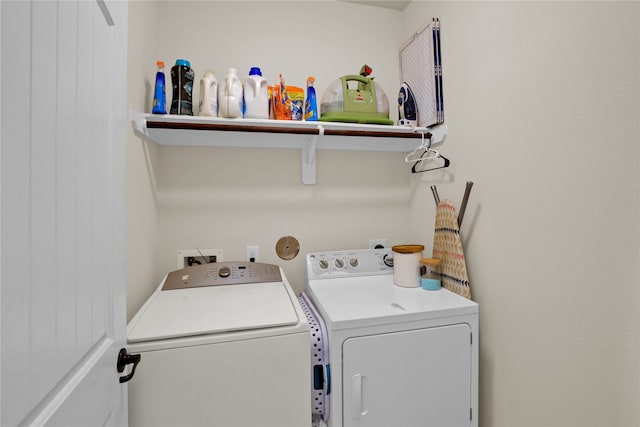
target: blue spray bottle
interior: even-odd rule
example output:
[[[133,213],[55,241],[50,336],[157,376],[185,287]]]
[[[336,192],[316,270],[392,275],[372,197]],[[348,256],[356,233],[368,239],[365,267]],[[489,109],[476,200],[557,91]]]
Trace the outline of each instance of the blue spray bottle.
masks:
[[[166,109],[166,99],[165,84],[164,65],[164,61],[158,61],[157,64],[158,69],[156,75],[154,95],[152,110],[152,114],[167,114]]]
[[[315,80],[314,77],[309,77],[307,80],[307,95],[305,103],[304,121],[318,121],[318,115],[316,95],[315,89],[313,85]]]

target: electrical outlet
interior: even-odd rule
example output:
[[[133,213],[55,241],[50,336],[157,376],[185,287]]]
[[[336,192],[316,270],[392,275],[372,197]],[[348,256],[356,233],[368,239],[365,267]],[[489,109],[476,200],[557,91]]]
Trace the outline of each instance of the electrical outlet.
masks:
[[[387,244],[387,240],[385,239],[370,239],[369,244],[369,248],[372,249],[378,249],[385,248]]]
[[[258,262],[259,256],[259,246],[257,245],[250,245],[246,246],[246,260],[252,262]]]
[[[188,250],[177,250],[177,269],[180,269],[195,265],[200,265],[215,262],[223,261],[223,249],[190,249]]]

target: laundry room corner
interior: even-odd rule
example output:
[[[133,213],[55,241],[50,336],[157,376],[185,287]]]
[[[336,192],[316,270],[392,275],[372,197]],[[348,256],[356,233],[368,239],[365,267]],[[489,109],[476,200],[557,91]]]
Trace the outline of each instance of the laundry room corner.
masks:
[[[301,151],[284,149],[248,150],[243,148],[155,147],[143,142],[143,147],[135,150],[152,151],[151,164],[142,154],[131,162],[142,183],[153,188],[156,211],[149,216],[156,224],[156,234],[149,230],[156,244],[152,248],[155,277],[176,268],[176,251],[180,249],[213,248],[222,249],[224,260],[245,259],[246,245],[259,246],[260,261],[282,265],[297,292],[303,291],[305,281],[304,254],[312,251],[351,247],[366,248],[371,238],[385,238],[390,244],[404,242],[411,237],[407,208],[410,197],[403,153],[318,150],[317,155],[317,177],[314,186],[301,183]],[[376,81],[387,87],[395,87],[398,79],[397,48],[401,42],[391,29],[400,25],[402,12],[367,6],[367,22],[351,22],[349,16],[362,12],[364,6],[341,2],[324,3],[320,9],[317,2],[242,2],[256,14],[242,18],[245,31],[237,33],[238,6],[230,2],[161,2],[136,8],[156,13],[156,28],[138,40],[130,40],[140,54],[133,61],[148,61],[146,81],[152,78],[155,61],[161,59],[169,63],[180,57],[188,57],[199,79],[204,70],[212,69],[221,80],[229,67],[235,67],[244,74],[251,66],[260,65],[269,82],[275,82],[281,72],[287,84],[302,86],[309,75],[314,75],[319,95],[339,75],[357,71],[365,62],[371,65]],[[269,22],[288,22],[287,34],[308,32],[309,26],[324,28],[325,22],[335,21],[346,31],[308,38],[305,49],[293,49],[282,32],[273,32]],[[300,254],[292,260],[282,260],[275,252],[276,243],[283,236],[294,236],[300,243]],[[130,292],[135,300],[128,303],[131,308],[142,303],[141,295],[152,291],[152,273],[144,279],[130,282]],[[367,41],[354,50],[342,47],[344,37],[357,40],[367,33]],[[147,43],[154,43],[157,58],[143,51]],[[147,219],[138,212],[132,211],[133,220],[142,224]],[[183,40],[165,29],[180,27]],[[133,250],[130,259],[139,258],[143,251]],[[324,57],[333,57],[335,61],[325,62]],[[210,26],[213,15],[217,24]],[[136,198],[134,204],[146,203]],[[371,31],[372,26],[384,31]]]
[[[126,180],[127,194],[126,207],[127,211],[126,240],[127,321],[131,318],[153,291],[163,276],[158,267],[158,246],[159,236],[157,206],[157,187],[155,173],[157,167],[158,147],[151,142],[143,141],[134,132],[132,126],[128,126],[126,152],[127,159]],[[156,40],[157,24],[156,3],[152,1],[129,1],[129,29],[127,63],[127,118],[132,110],[144,111],[149,108],[153,94],[153,69],[156,59]]]

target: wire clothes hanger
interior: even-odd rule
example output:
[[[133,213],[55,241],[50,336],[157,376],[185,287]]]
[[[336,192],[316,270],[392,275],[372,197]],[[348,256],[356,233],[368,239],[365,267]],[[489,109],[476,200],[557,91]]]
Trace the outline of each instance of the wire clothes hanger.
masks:
[[[450,166],[450,160],[442,155],[437,151],[429,147],[423,154],[423,155],[429,152],[433,155],[423,158],[422,158],[415,162],[412,167],[411,170],[412,173],[419,173],[431,171],[446,168]],[[443,159],[443,164],[439,166],[426,169],[422,169],[418,170],[416,167],[424,161],[433,159]]]
[[[412,173],[419,173],[426,172],[449,167],[450,165],[450,160],[443,156],[436,150],[431,147],[431,138],[425,138],[425,134],[422,132],[422,144],[415,149],[405,157],[405,163],[413,163],[411,170]],[[429,160],[435,160],[440,158],[444,163],[439,166],[423,169],[417,169],[418,165]],[[422,153],[418,156],[421,149]],[[424,143],[428,142],[428,144]]]

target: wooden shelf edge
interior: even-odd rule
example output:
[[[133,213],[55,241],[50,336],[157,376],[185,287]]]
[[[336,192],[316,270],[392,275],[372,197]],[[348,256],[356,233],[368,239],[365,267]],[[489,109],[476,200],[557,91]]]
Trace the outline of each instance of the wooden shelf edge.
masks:
[[[327,135],[361,137],[401,138],[418,139],[432,137],[431,128],[417,128],[413,129],[396,126],[374,125],[366,125],[354,123],[319,122],[298,122],[294,121],[208,118],[196,116],[161,116],[145,114],[140,114],[139,121],[143,121],[139,127],[145,127],[149,129],[163,129],[186,130],[244,132],[261,133],[276,133],[314,135]]]

